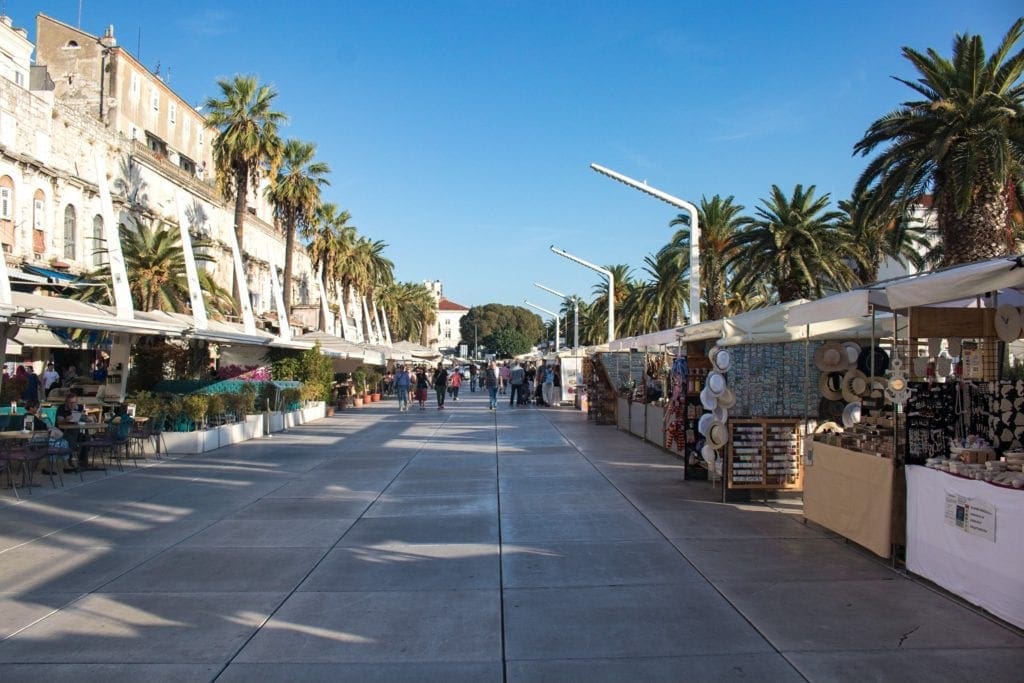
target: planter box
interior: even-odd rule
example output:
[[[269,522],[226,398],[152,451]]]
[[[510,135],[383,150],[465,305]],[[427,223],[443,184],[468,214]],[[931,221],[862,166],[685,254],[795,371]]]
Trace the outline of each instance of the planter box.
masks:
[[[664,448],[666,435],[664,430],[665,408],[660,405],[648,404],[646,407],[646,432],[645,436],[646,440]]]

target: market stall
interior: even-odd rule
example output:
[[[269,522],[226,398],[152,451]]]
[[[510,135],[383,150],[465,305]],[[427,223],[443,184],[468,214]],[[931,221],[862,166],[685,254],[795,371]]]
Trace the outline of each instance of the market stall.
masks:
[[[1023,624],[1020,596],[1024,595],[1019,568],[1024,498],[1018,489],[1024,485],[1024,382],[1007,379],[1005,347],[1023,334],[1019,306],[1024,303],[1024,271],[1018,258],[1000,258],[886,282],[809,303],[790,312],[790,324],[799,326],[827,319],[837,311],[870,319],[887,310],[899,324],[882,325],[892,331],[880,359],[885,367],[869,376],[865,396],[856,405],[856,418],[827,435],[820,435],[811,443],[805,485],[805,516],[885,556],[885,510],[890,508],[896,525],[890,525],[890,546],[906,545],[907,568],[1017,625]],[[853,486],[856,481],[863,487],[863,496],[836,494]]]

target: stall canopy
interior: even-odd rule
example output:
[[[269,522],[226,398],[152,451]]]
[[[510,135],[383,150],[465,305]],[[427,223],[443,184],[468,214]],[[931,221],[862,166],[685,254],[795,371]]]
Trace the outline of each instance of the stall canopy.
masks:
[[[611,351],[638,349],[643,349],[653,346],[662,346],[675,345],[679,337],[679,328],[674,328],[670,329],[636,336],[623,338],[614,340],[609,343],[609,347]]]
[[[1024,304],[1024,264],[1020,256],[998,258],[897,278],[802,304],[790,309],[787,324],[793,327],[845,318],[870,316],[872,309],[890,311],[922,306],[965,307],[994,307],[1001,303]]]
[[[366,360],[367,352],[363,346],[343,339],[335,335],[321,331],[308,332],[294,339],[311,344],[319,343],[322,350],[338,358],[362,361]]]
[[[440,358],[441,354],[436,350],[408,341],[400,341],[393,344],[394,348],[407,353],[414,359],[423,360],[435,360]]]

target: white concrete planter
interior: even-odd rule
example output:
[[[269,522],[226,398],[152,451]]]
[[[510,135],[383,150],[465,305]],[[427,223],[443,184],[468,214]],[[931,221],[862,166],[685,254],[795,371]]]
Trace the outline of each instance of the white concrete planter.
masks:
[[[188,454],[205,452],[205,431],[179,432],[173,432],[167,431],[163,433],[163,440],[166,452],[172,454]]]
[[[266,415],[266,416],[269,421],[269,431],[270,433],[283,431],[285,427],[284,414],[280,412],[272,412]]]
[[[258,414],[256,415],[246,415],[244,423],[242,423],[244,435],[246,440],[264,436],[264,414]]]
[[[248,415],[244,422],[226,424],[211,429],[189,432],[163,432],[163,438],[167,453],[176,454],[187,454],[202,453],[263,436],[263,415]]]

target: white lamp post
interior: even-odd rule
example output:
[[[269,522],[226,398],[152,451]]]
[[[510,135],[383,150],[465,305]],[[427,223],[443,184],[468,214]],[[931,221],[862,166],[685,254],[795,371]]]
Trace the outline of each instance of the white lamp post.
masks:
[[[615,337],[614,302],[614,274],[609,270],[586,261],[552,245],[550,248],[552,252],[564,257],[578,264],[602,274],[608,279],[609,288],[608,295],[608,342],[613,341]]]
[[[649,186],[644,182],[640,182],[594,163],[589,165],[594,171],[630,186],[689,213],[691,221],[690,238],[690,324],[700,323],[700,278],[699,247],[700,233],[697,209],[693,204]]]
[[[539,311],[553,316],[556,324],[555,335],[555,353],[557,353],[559,349],[559,344],[558,342],[560,334],[560,321],[559,314],[536,305],[524,299],[525,304]]]
[[[578,337],[578,298],[573,298],[574,310],[574,340],[573,349],[578,348],[579,344]],[[565,294],[539,283],[535,282],[534,285],[543,290],[560,297],[564,300],[568,298]]]

